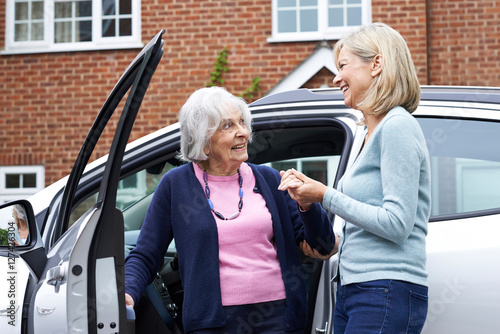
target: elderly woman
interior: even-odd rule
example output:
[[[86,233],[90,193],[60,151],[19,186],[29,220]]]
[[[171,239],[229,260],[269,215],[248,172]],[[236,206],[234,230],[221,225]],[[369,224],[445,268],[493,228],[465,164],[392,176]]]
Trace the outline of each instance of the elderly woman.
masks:
[[[126,303],[131,306],[139,299],[146,285],[151,282],[162,261],[168,245],[175,238],[182,282],[184,287],[183,326],[186,333],[236,333],[242,330],[255,333],[302,333],[306,318],[306,294],[297,245],[304,240],[321,254],[327,254],[333,251],[335,240],[331,225],[324,211],[319,204],[312,205],[307,211],[301,211],[287,193],[279,190],[280,174],[272,168],[245,163],[248,158],[247,146],[251,136],[251,115],[245,101],[219,87],[201,88],[193,93],[181,109],[179,117],[181,132],[181,156],[189,163],[168,172],[160,182],[146,216],[137,245],[126,260]]]
[[[426,243],[427,225],[430,212],[430,167],[429,156],[424,136],[418,123],[411,114],[419,106],[420,90],[417,75],[409,50],[402,36],[395,30],[382,23],[374,23],[338,41],[334,49],[334,57],[339,71],[333,82],[343,90],[346,106],[359,110],[363,113],[366,129],[364,141],[354,163],[339,182],[336,189],[330,188],[293,170],[282,173],[283,179],[280,189],[287,190],[303,209],[307,209],[312,203],[321,202],[328,211],[345,219],[339,250],[339,268],[337,290],[337,301],[333,321],[335,334],[348,333],[420,333],[425,322],[428,305],[428,296],[426,262]]]

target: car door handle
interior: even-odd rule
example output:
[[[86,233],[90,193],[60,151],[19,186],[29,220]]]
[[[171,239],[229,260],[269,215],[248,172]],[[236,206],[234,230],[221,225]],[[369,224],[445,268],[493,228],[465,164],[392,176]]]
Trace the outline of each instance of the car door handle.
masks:
[[[315,330],[316,334],[318,334],[327,333],[328,323],[327,321],[324,326],[324,328],[315,328]]]
[[[41,315],[48,315],[53,313],[55,309],[55,307],[37,307],[37,312]]]

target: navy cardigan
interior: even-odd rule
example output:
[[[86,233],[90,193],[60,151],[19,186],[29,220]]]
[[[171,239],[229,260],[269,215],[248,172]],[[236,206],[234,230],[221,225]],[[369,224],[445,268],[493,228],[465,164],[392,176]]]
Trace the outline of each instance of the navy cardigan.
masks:
[[[218,234],[215,220],[208,206],[204,191],[195,174],[192,164],[187,164],[169,171],[161,180],[156,190],[149,208],[135,248],[126,259],[125,268],[126,291],[137,303],[146,286],[151,283],[162,262],[168,246],[174,237],[179,259],[180,274],[184,289],[183,316],[183,325],[186,332],[204,328],[221,327],[225,325],[225,315],[221,301],[218,250]],[[277,189],[281,179],[279,173],[270,167],[249,164],[255,176],[256,184],[254,191],[261,193],[271,214],[277,252],[284,282],[286,295],[285,330],[295,330],[304,328],[307,314],[305,285],[299,256],[298,243],[305,238],[310,245],[325,254],[330,252],[334,245],[334,236],[332,227],[326,214],[319,204],[315,204],[306,212],[299,212],[297,204],[288,194]]]

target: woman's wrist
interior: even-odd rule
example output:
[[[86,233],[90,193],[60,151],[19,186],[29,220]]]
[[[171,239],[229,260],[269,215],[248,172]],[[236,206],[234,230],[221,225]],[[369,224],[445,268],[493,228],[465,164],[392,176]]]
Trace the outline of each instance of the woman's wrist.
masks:
[[[312,204],[313,203],[303,204],[298,203],[299,210],[302,212],[306,212],[307,211],[311,208]]]

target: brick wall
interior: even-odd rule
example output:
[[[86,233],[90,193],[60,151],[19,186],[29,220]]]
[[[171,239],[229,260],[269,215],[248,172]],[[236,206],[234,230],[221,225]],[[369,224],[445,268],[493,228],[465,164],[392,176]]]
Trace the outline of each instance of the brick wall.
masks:
[[[499,68],[500,58],[500,2],[496,0],[463,0],[459,1],[443,0],[429,1],[429,38],[431,42],[429,52],[429,75],[431,83],[441,85],[451,84],[455,85],[500,86],[500,72]]]
[[[323,68],[313,77],[301,86],[304,88],[308,88],[310,89],[324,87],[334,87],[333,82],[334,75],[331,71],[326,68]]]
[[[207,83],[217,55],[224,47],[228,48],[229,72],[223,74],[228,89],[235,94],[243,93],[256,75],[261,78],[260,86],[261,92],[254,97],[261,97],[308,56],[312,53],[317,42],[285,43],[267,43],[266,38],[271,37],[271,1],[257,0],[179,1],[160,0],[156,1],[142,1],[142,38],[145,43],[161,29],[165,29],[165,53],[152,81],[132,133],[134,139],[177,121],[177,112],[191,92]],[[1,137],[0,165],[44,164],[46,168],[46,183],[50,184],[69,172],[85,136],[102,104],[123,71],[139,50],[118,50],[110,51],[0,56],[0,121]],[[500,15],[495,1],[451,0],[392,0],[382,1],[372,0],[373,21],[386,22],[402,33],[410,47],[422,84],[500,85],[497,73]],[[323,70],[303,86],[311,88],[324,84],[332,86],[333,75],[327,70]],[[0,47],[4,46],[5,22],[5,1],[0,1]],[[94,159],[106,153],[107,149],[101,149],[93,154]],[[103,142],[109,143],[110,135],[106,133]],[[116,125],[116,116],[110,122]]]
[[[388,0],[382,1],[372,0],[372,18],[373,22],[384,22],[398,31],[405,39],[411,52],[419,78],[421,85],[430,84],[427,79],[428,75],[427,49],[427,31],[426,24],[427,20],[426,13],[426,3],[431,1],[415,0]]]

